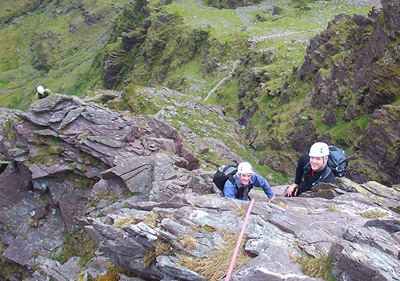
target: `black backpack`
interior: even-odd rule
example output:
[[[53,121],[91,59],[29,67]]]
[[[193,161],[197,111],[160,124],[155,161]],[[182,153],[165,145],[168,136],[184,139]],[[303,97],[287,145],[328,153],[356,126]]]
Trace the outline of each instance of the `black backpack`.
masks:
[[[213,180],[214,183],[223,193],[225,182],[229,179],[235,186],[235,182],[233,178],[237,171],[237,165],[229,165],[225,166],[221,166],[215,174],[214,173]]]
[[[345,175],[347,166],[348,164],[348,160],[344,151],[333,145],[329,145],[329,154],[328,165],[334,173],[336,177],[342,177]]]
[[[222,166],[220,167],[213,177],[213,181],[214,183],[222,193],[223,194],[225,184],[227,180],[230,180],[231,182],[237,190],[237,198],[242,198],[248,195],[248,192],[253,188],[252,184],[247,185],[246,187],[240,188],[237,185],[233,177],[236,174],[237,170],[237,164],[233,165]]]

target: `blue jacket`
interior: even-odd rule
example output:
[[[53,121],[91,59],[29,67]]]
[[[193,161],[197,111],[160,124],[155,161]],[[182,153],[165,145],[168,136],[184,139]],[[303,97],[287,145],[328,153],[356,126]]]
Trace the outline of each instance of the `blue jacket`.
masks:
[[[271,198],[276,197],[275,196],[270,186],[266,180],[261,176],[255,173],[254,172],[249,183],[250,184],[254,187],[261,187],[266,195],[271,199]],[[224,197],[230,198],[234,198],[242,200],[249,200],[249,198],[247,194],[244,198],[237,198],[237,193],[238,193],[237,189],[232,183],[230,180],[227,180],[224,186]],[[243,186],[239,181],[239,180],[236,174],[233,177],[236,183],[237,187],[242,188]]]

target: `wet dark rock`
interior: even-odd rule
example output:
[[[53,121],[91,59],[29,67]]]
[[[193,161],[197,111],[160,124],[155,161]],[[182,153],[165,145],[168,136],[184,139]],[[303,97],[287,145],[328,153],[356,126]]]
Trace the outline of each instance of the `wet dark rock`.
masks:
[[[381,167],[380,168],[388,175],[387,179],[384,183],[389,184],[395,182],[395,178],[400,178],[400,172],[398,168],[400,163],[399,144],[396,140],[399,136],[400,125],[398,121],[400,116],[400,107],[393,105],[387,105],[375,111],[372,117],[372,121],[363,134],[360,139],[360,149],[364,157],[374,163],[380,163]]]
[[[145,40],[145,35],[146,33],[143,34],[142,32],[138,31],[130,31],[128,32],[123,32],[121,33],[121,37],[125,51],[130,51],[135,45],[139,45],[143,43]]]
[[[375,220],[371,220],[366,223],[365,226],[370,227],[374,227],[383,229],[388,232],[388,233],[393,234],[400,231],[400,222],[398,219],[392,220],[394,219],[373,219]]]
[[[384,15],[385,23],[390,31],[390,37],[395,38],[399,31],[400,27],[400,17],[398,11],[400,11],[400,3],[397,1],[384,0],[380,3],[382,3],[383,15]]]
[[[316,137],[315,133],[315,129],[312,123],[311,122],[307,122],[305,126],[301,127],[300,127],[294,131],[293,130],[293,134],[290,138],[290,142],[295,151],[299,151],[306,154],[306,150],[311,146],[314,141]]]
[[[261,2],[260,0],[235,0],[224,2],[215,2],[208,0],[205,3],[211,6],[221,9],[234,9],[240,7],[253,5],[257,4]]]
[[[280,12],[282,12],[280,7],[278,6],[274,6],[276,7],[273,7],[272,11],[272,15],[278,15],[282,13]]]
[[[358,111],[357,107],[353,106],[348,106],[346,109],[345,115],[344,115],[343,119],[346,121],[350,121],[356,118],[359,114],[359,109]]]
[[[337,116],[335,112],[336,111],[329,111],[331,112],[326,112],[322,118],[324,123],[328,126],[331,127],[335,126],[337,122]]]
[[[125,50],[119,49],[111,50],[104,53],[104,54],[101,66],[102,68],[102,73],[103,79],[106,84],[107,88],[111,89],[115,87],[120,81],[122,77],[119,76],[124,66],[124,60],[123,58],[126,52]]]
[[[253,116],[256,111],[257,111],[258,107],[258,106],[254,104],[253,106],[245,108],[239,121],[240,124],[244,126],[248,126],[250,122],[250,120]]]

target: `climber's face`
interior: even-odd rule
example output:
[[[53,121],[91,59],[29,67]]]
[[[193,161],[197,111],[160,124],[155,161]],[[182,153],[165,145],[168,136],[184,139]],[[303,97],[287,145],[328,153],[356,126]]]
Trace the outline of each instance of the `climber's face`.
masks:
[[[312,170],[317,171],[324,169],[327,164],[328,159],[327,155],[326,157],[310,157],[310,163]]]
[[[240,183],[244,186],[245,186],[250,182],[252,175],[251,173],[246,173],[244,174],[239,174],[238,178]]]

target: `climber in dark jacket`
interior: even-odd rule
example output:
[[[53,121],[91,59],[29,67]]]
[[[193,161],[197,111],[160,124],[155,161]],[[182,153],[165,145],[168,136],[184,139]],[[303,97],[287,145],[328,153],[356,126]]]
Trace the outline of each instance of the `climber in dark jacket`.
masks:
[[[328,144],[321,142],[316,142],[311,146],[309,154],[306,154],[300,157],[296,164],[295,179],[295,183],[289,186],[288,190],[285,196],[287,197],[298,196],[303,192],[311,190],[313,186],[321,182],[325,182],[329,183],[333,181],[335,177],[335,175],[328,165],[329,149]]]

